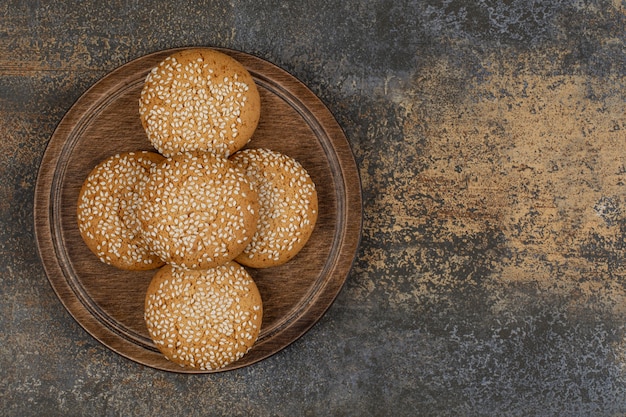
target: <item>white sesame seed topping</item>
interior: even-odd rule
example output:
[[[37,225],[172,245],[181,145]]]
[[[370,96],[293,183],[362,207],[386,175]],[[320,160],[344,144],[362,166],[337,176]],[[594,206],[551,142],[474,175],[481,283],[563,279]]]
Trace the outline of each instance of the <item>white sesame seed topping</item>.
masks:
[[[144,315],[149,333],[156,346],[162,351],[167,358],[179,364],[206,370],[219,369],[237,360],[247,353],[257,338],[261,327],[262,307],[261,297],[256,286],[248,273],[242,266],[230,262],[221,266],[207,270],[190,271],[169,266],[164,267],[155,275],[146,295],[146,306]]]
[[[159,257],[149,251],[143,239],[141,225],[137,216],[139,197],[138,190],[147,177],[150,169],[163,159],[159,154],[144,151],[117,154],[106,159],[96,166],[90,173],[83,184],[77,205],[77,216],[79,230],[87,244],[101,261],[123,269],[150,269],[158,267],[163,264]]]
[[[258,216],[254,210],[258,208],[258,197],[244,171],[238,168],[228,160],[207,152],[194,152],[175,156],[167,159],[153,170],[142,191],[142,198],[138,213],[144,232],[144,239],[152,250],[169,264],[196,269],[213,267],[231,260],[241,252],[256,229]]]
[[[260,113],[258,92],[248,71],[238,62],[224,54],[210,50],[193,50],[175,54],[164,60],[147,75],[139,103],[140,114],[148,137],[158,151],[166,156],[196,150],[211,150],[227,156],[247,143],[256,127]],[[188,59],[195,54],[200,54],[194,61]]]
[[[287,261],[300,251],[310,237],[317,218],[317,195],[314,184],[306,170],[293,158],[272,150],[261,148],[241,150],[230,158],[235,164],[246,171],[259,195],[259,220],[256,232],[242,254],[236,259],[247,266],[262,267],[279,265]]]

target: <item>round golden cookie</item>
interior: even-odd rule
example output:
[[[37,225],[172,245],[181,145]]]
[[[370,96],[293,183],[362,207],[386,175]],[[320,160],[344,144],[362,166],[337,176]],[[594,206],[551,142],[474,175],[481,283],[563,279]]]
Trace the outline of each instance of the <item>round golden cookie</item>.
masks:
[[[85,180],[80,191],[77,206],[77,216],[79,231],[88,248],[103,262],[127,270],[146,270],[160,267],[164,264],[159,257],[151,252],[146,246],[141,235],[141,227],[136,212],[139,199],[137,192],[141,182],[146,179],[151,168],[163,160],[162,156],[153,152],[142,151],[116,154],[99,163],[90,173]]]
[[[145,241],[149,248],[169,264],[191,269],[204,269],[217,266],[233,259],[248,245],[256,227],[259,214],[258,197],[244,171],[238,168],[227,159],[208,152],[193,152],[172,156],[154,168],[141,190],[141,201],[138,211]]]
[[[155,274],[147,290],[144,315],[148,331],[155,345],[166,358],[177,364],[204,370],[214,370],[219,369],[243,357],[256,341],[261,327],[263,311],[261,297],[257,287],[245,268],[233,261],[227,264],[206,270],[187,270],[166,265]]]
[[[194,48],[176,52],[165,59],[148,74],[141,92],[139,110],[142,123],[149,139],[155,148],[165,156],[171,156],[178,153],[198,150],[205,151],[213,151],[226,157],[244,146],[250,139],[257,126],[260,115],[260,96],[252,77],[242,64],[224,53],[208,48]]]
[[[307,172],[298,161],[288,156],[269,149],[258,148],[241,150],[230,158],[233,163],[246,171],[259,195],[260,211],[257,229],[250,243],[235,260],[246,266],[257,268],[263,268],[281,265],[293,258],[305,245],[313,231],[318,216],[318,201],[315,185]]]

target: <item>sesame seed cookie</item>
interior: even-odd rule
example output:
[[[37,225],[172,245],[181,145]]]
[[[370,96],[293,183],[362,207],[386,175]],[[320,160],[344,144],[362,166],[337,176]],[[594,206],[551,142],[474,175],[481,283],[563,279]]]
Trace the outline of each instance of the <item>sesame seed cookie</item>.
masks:
[[[141,190],[141,203],[138,210],[138,216],[142,225],[144,239],[153,252],[159,255],[166,263],[190,269],[204,269],[217,266],[233,259],[247,246],[256,228],[259,214],[258,194],[253,188],[244,171],[238,168],[227,159],[208,152],[191,152],[170,157],[154,168]]]
[[[241,150],[230,157],[231,161],[246,171],[259,195],[260,209],[258,225],[250,243],[235,260],[246,266],[257,268],[263,268],[281,265],[293,258],[305,245],[312,233],[317,219],[318,207],[317,192],[310,176],[300,163],[288,156],[269,149],[258,148]]]
[[[165,357],[174,363],[203,370],[214,370],[219,369],[243,357],[257,340],[262,321],[263,310],[261,297],[256,285],[244,267],[234,262],[206,270],[187,270],[166,265],[155,274],[146,293],[144,316],[149,334],[156,346]]]
[[[223,53],[209,48],[194,48],[176,52],[165,59],[148,73],[140,96],[139,109],[141,120],[148,137],[155,148],[166,157],[178,153],[198,150],[215,152],[226,157],[244,146],[250,139],[257,126],[260,115],[260,98],[258,90],[251,75],[240,62]]]
[[[157,268],[164,265],[160,258],[147,249],[141,233],[141,226],[137,217],[138,191],[141,182],[146,179],[151,168],[163,160],[162,156],[153,152],[141,151],[116,154],[106,159],[94,167],[83,183],[77,203],[77,216],[79,231],[88,248],[103,262],[127,270],[145,270]]]

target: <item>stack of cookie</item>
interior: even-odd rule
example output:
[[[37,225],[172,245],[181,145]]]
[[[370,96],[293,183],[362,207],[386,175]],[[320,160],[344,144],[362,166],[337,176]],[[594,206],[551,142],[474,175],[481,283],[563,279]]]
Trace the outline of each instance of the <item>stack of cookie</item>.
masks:
[[[258,338],[263,314],[262,300],[256,285],[246,268],[268,268],[286,263],[302,249],[311,235],[317,219],[317,197],[315,186],[307,172],[295,159],[270,149],[245,147],[250,141],[259,121],[261,106],[260,96],[251,75],[239,62],[220,52],[206,47],[180,51],[166,58],[148,74],[140,96],[139,112],[146,134],[156,151],[140,151],[117,154],[98,164],[85,180],[78,201],[78,226],[86,245],[101,261],[125,270],[158,269],[147,290],[144,314],[148,331],[157,348],[170,360],[181,365],[205,370],[220,369],[246,354]]]

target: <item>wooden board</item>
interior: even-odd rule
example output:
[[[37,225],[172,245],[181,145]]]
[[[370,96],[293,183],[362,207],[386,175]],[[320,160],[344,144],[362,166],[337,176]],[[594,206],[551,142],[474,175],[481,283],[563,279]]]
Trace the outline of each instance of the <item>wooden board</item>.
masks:
[[[118,152],[136,150],[153,150],[142,128],[138,112],[139,95],[147,72],[175,50],[166,50],[137,59],[115,70],[93,86],[76,102],[57,127],[46,150],[39,172],[35,197],[35,226],[40,255],[50,282],[62,303],[83,328],[112,350],[134,361],[159,369],[178,372],[207,372],[182,368],[164,359],[149,338],[143,318],[144,294],[154,271],[128,272],[103,264],[87,249],[80,236],[76,221],[77,196],[82,182],[97,163]],[[307,87],[285,71],[263,60],[240,52],[221,49],[243,63],[253,76],[261,94],[262,113],[258,128],[248,146],[270,148],[294,157],[307,169],[317,187],[319,202],[319,219],[310,241],[295,258],[283,266],[262,270],[248,269],[259,287],[264,303],[263,325],[257,343],[245,357],[222,370],[239,368],[259,361],[279,351],[300,337],[322,316],[338,294],[350,270],[359,242],[361,227],[361,193],[357,167],[345,136],[331,113]]]

